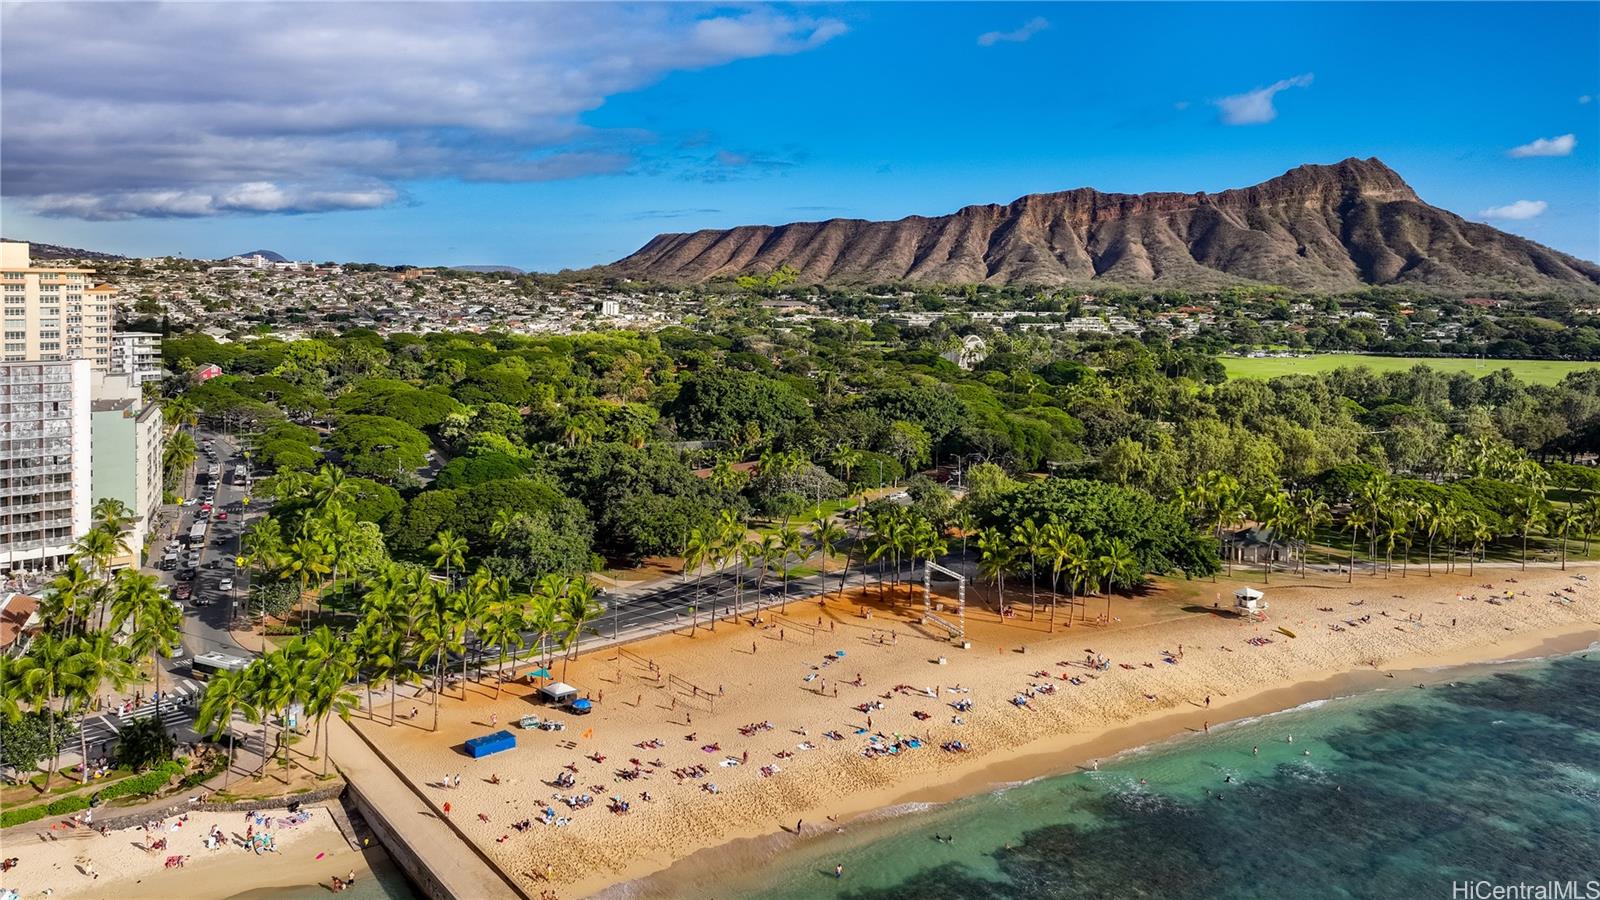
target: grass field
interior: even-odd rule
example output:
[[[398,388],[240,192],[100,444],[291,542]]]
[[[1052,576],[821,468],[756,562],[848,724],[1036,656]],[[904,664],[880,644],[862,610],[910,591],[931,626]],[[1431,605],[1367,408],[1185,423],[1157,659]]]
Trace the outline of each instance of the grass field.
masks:
[[[1554,385],[1570,372],[1600,368],[1600,363],[1550,360],[1505,360],[1444,357],[1408,357],[1343,354],[1318,354],[1300,358],[1245,358],[1226,356],[1220,358],[1230,377],[1264,379],[1293,374],[1320,374],[1341,367],[1365,366],[1377,372],[1404,371],[1420,363],[1445,374],[1462,372],[1480,377],[1503,368],[1509,368],[1519,380],[1533,384]]]

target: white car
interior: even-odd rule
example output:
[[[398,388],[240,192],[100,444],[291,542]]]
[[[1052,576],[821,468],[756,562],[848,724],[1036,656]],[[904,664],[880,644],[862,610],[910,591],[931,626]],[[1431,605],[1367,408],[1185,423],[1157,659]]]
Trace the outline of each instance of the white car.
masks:
[[[226,592],[232,591],[234,584],[232,578],[224,578],[218,583],[219,590]]]

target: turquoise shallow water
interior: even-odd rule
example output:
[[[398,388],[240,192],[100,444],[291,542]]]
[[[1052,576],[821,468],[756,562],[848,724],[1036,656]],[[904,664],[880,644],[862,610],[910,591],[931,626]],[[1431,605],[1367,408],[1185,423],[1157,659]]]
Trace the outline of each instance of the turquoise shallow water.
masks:
[[[853,825],[846,833],[820,838],[713,884],[696,885],[696,896],[768,898],[1019,898],[1450,898],[1452,881],[1485,879],[1495,884],[1600,879],[1600,651],[1517,665],[1447,685],[1392,690],[1321,703],[1129,753],[1095,771],[1044,779],[947,805]]]

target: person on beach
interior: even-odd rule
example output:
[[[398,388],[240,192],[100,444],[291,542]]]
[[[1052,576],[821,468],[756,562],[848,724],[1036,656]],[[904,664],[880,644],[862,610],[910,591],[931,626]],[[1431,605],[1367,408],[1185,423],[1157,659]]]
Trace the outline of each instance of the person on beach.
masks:
[[[497,713],[491,713],[490,720],[490,727],[492,728],[497,727]]]
[[[1210,708],[1212,699],[1210,695],[1205,696],[1205,707],[1209,709]]]
[[[451,809],[451,805],[447,800],[442,806],[442,811],[445,818],[449,817]]]
[[[836,879],[842,879],[843,869],[844,868],[842,864],[836,864],[835,869],[835,875]]]

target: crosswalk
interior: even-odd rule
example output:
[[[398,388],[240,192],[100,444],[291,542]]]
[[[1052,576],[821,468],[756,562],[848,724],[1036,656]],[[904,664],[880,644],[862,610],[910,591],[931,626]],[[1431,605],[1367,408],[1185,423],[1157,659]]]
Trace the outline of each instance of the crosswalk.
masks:
[[[189,679],[179,679],[172,687],[164,690],[161,703],[160,720],[165,729],[186,727],[192,723],[198,699],[204,689],[203,685]],[[152,698],[125,714],[107,713],[84,719],[79,725],[89,743],[114,740],[123,728],[135,721],[156,716],[156,703]]]

